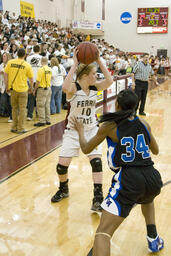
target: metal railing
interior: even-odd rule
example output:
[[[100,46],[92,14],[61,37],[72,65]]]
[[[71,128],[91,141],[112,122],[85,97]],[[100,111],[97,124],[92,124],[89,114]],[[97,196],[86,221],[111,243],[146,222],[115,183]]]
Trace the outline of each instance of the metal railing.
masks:
[[[118,93],[122,90],[130,87],[131,85],[131,81],[128,80],[131,79],[131,75],[129,74],[126,75],[118,76],[114,76],[113,79],[113,83],[109,88],[102,92],[99,92],[98,95],[97,105],[102,105],[100,104],[105,103],[110,100],[116,97]]]

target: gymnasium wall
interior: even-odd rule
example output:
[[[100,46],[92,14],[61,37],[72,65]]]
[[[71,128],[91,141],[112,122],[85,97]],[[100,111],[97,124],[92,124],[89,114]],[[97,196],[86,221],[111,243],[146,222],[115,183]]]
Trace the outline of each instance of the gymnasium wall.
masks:
[[[156,55],[157,49],[168,49],[168,54],[171,58],[171,15],[169,15],[168,34],[136,34],[137,18],[137,8],[150,7],[169,7],[171,13],[171,0],[118,0],[106,0],[106,9],[104,26],[105,36],[106,41],[126,51],[147,52]],[[101,19],[102,15],[102,0],[85,0],[85,12],[84,14],[80,11],[81,7],[77,7],[77,13],[74,13],[74,17],[77,19],[91,20],[94,21]],[[130,12],[132,15],[132,21],[128,24],[123,24],[120,20],[120,15],[124,12]]]

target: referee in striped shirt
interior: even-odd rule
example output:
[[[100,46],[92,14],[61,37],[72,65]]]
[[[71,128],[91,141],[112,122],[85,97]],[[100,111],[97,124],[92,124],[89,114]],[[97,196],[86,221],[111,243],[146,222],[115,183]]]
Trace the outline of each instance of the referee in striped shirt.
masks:
[[[146,99],[148,88],[148,83],[149,77],[154,75],[154,72],[150,64],[149,63],[149,54],[145,53],[142,57],[143,57],[142,61],[137,62],[133,68],[132,74],[133,86],[133,90],[135,87],[135,93],[137,94],[138,98],[138,104],[136,110],[137,111],[139,107],[139,115],[141,115],[145,116],[146,114],[144,111]]]

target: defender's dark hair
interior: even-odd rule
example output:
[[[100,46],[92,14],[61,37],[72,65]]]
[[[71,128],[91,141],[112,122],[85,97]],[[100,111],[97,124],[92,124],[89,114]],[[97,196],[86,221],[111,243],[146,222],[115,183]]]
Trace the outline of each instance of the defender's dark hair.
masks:
[[[112,113],[106,113],[100,117],[100,123],[108,121],[111,122],[113,121],[117,123],[117,124],[124,120],[133,115],[135,115],[135,109],[138,103],[138,98],[134,91],[133,91],[130,89],[127,89],[120,91],[118,95],[117,94],[117,99],[116,99],[118,103],[121,108],[121,111],[119,111]]]

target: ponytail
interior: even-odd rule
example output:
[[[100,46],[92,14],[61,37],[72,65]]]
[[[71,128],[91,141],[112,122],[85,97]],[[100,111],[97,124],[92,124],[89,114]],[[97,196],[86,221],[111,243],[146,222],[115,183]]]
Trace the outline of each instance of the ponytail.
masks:
[[[127,110],[122,110],[117,112],[111,113],[106,113],[100,117],[100,121],[98,122],[102,123],[107,121],[110,122],[116,122],[116,124],[118,124],[131,116],[135,115],[135,110],[130,110],[131,109]]]
[[[120,91],[118,95],[117,96],[117,102],[120,107],[121,110],[113,113],[106,113],[100,117],[100,123],[108,121],[110,122],[112,121],[117,123],[118,124],[123,121],[132,116],[135,116],[136,114],[136,109],[138,102],[138,98],[134,91],[130,89],[126,89],[121,91]]]

